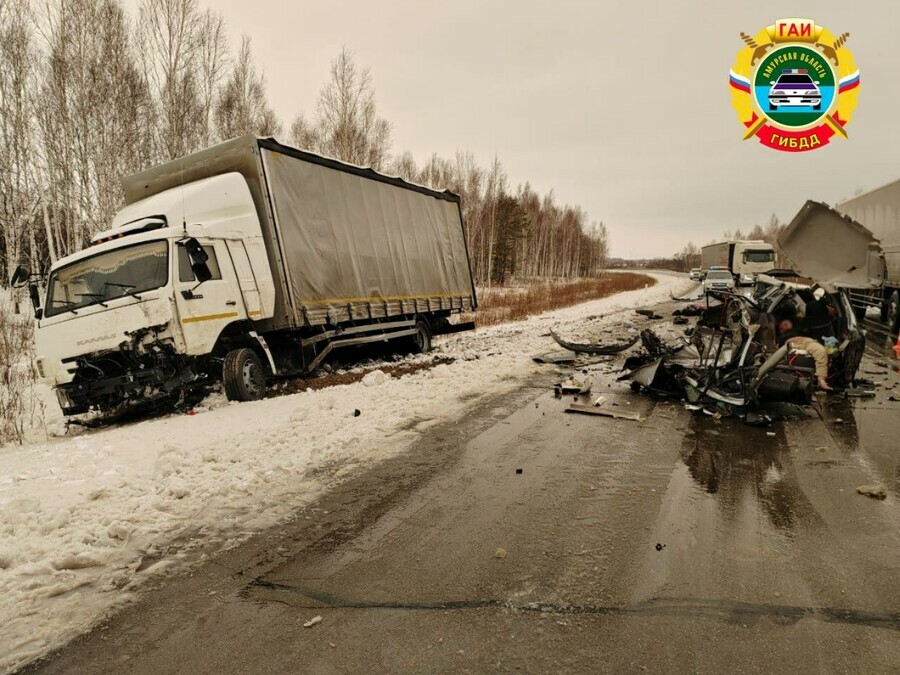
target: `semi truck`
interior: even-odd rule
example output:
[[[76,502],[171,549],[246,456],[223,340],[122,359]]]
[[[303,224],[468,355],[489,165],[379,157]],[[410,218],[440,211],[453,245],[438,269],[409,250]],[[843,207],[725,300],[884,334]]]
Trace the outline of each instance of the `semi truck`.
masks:
[[[126,204],[113,219],[111,228],[94,236],[88,248],[56,261],[50,268],[43,302],[32,272],[20,266],[13,276],[14,285],[29,285],[36,318],[36,357],[39,374],[53,384],[63,413],[108,412],[134,403],[170,401],[220,378],[230,401],[262,399],[270,379],[313,372],[336,348],[390,340],[405,340],[411,350],[428,351],[433,334],[453,330],[451,315],[473,311],[477,305],[459,197],[278,143],[275,139],[243,136],[123,179]]]
[[[705,245],[701,251],[701,266],[703,276],[712,268],[725,268],[731,271],[737,283],[743,285],[752,284],[756,275],[770,271],[774,267],[775,255],[773,247],[764,241],[740,240],[733,240]]]

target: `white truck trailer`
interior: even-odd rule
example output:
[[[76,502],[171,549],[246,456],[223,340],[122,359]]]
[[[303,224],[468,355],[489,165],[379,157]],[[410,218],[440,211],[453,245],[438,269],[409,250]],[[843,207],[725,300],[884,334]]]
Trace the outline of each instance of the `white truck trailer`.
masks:
[[[250,400],[264,397],[267,378],[311,372],[336,347],[402,338],[414,349],[428,350],[432,333],[450,330],[450,314],[476,309],[476,302],[459,197],[279,144],[275,140],[245,136],[123,179],[127,205],[114,218],[111,229],[94,237],[89,248],[55,262],[49,272],[43,304],[29,271],[20,267],[13,278],[18,286],[30,282],[36,317],[36,350],[39,373],[54,384],[63,413],[70,415],[94,410],[109,411],[129,403],[168,400],[220,377],[230,400]]]
[[[775,255],[773,247],[764,241],[742,240],[733,240],[706,245],[701,249],[701,266],[703,276],[713,267],[725,268],[730,270],[738,284],[752,284],[756,275],[770,271],[774,267]]]

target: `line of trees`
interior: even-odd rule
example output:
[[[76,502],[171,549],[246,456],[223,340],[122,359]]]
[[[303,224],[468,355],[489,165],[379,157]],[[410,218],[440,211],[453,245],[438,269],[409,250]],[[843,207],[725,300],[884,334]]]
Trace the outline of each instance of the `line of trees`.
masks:
[[[255,66],[249,37],[233,49],[222,15],[191,0],[142,0],[134,17],[127,14],[120,0],[0,0],[0,274],[4,284],[16,263],[26,261],[37,271],[51,261],[82,248],[94,232],[107,228],[112,216],[122,205],[120,177],[245,133],[279,136],[284,128],[267,101],[265,78]],[[540,195],[526,183],[512,188],[499,159],[486,168],[478,166],[471,154],[462,152],[450,159],[433,156],[420,166],[408,152],[392,154],[390,123],[378,116],[371,76],[345,48],[335,60],[311,116],[298,115],[286,130],[290,143],[349,162],[382,170],[435,188],[451,190],[462,196],[474,273],[478,284],[505,283],[513,277],[571,278],[592,275],[602,270],[608,251],[606,227],[590,221],[582,208],[556,204],[553,194]]]
[[[745,234],[740,228],[733,231],[727,230],[723,233],[721,241],[736,240],[761,240],[773,246],[775,253],[773,268],[792,269],[792,264],[777,241],[788,225],[781,223],[776,214],[772,214],[768,223],[764,226],[757,224]],[[683,271],[688,271],[693,268],[701,266],[701,247],[690,241],[686,246],[673,257],[671,268]]]

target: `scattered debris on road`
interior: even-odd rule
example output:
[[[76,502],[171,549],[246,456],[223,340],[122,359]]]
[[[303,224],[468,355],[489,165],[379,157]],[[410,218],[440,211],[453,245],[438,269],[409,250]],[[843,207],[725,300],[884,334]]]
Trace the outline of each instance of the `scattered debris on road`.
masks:
[[[551,329],[550,333],[555,342],[565,349],[572,352],[596,355],[612,355],[620,353],[635,345],[638,340],[638,336],[625,341],[608,345],[586,344],[581,344],[569,342],[562,339]]]
[[[592,385],[592,378],[588,376],[582,379],[571,378],[554,386],[558,394],[585,394],[590,393]]]
[[[494,555],[496,559],[504,559],[507,555],[507,553],[505,549],[501,548],[497,548]]]
[[[754,425],[767,425],[774,421],[804,417],[799,411],[813,402],[815,388],[840,392],[847,397],[872,397],[877,384],[856,378],[865,345],[865,336],[845,295],[826,285],[803,287],[760,274],[753,289],[706,293],[702,304],[695,302],[700,298],[675,298],[692,304],[672,312],[672,324],[654,324],[639,331],[629,323],[622,327],[632,336],[613,336],[610,345],[594,339],[576,341],[562,338],[553,330],[550,337],[570,354],[616,355],[640,342],[641,349],[627,357],[617,380],[630,382],[633,391],[678,398],[694,407],[690,410],[717,418],[734,416]],[[631,419],[641,418],[578,402],[569,406],[566,411]],[[587,393],[591,389],[580,379],[573,378],[557,386],[558,393]],[[663,319],[655,310],[639,309],[634,312],[655,321]],[[697,323],[678,334],[672,325],[686,325],[694,315]],[[810,325],[813,317],[827,316],[826,324]]]
[[[309,628],[314,626],[318,624],[322,621],[322,615],[318,615],[303,624],[303,628]]]
[[[641,417],[639,414],[622,412],[608,408],[592,405],[588,405],[576,403],[572,403],[566,410],[566,412],[605,416],[613,418],[618,418],[636,421],[641,421]]]

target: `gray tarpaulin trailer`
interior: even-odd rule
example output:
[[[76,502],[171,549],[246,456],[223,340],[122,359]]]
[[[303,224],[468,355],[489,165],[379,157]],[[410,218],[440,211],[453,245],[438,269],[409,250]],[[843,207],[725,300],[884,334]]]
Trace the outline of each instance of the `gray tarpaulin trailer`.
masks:
[[[257,322],[264,331],[364,322],[398,316],[466,311],[476,308],[476,294],[471,272],[459,197],[447,191],[439,192],[400,179],[280,144],[273,139],[243,136],[123,179],[126,201],[130,204],[178,186],[232,172],[240,173],[247,182],[258,214],[275,283],[275,311],[273,317]]]

